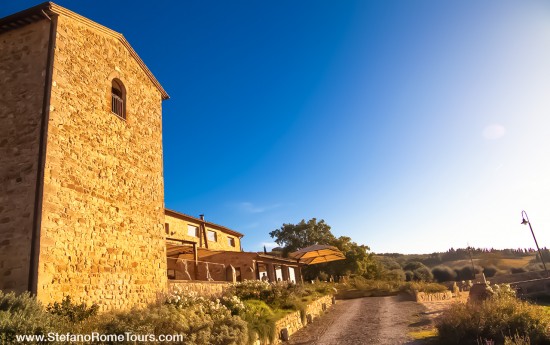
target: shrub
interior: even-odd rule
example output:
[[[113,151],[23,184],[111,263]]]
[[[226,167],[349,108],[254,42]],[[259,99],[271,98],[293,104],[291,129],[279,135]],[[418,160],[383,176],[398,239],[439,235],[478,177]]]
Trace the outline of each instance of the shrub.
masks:
[[[406,279],[405,272],[400,268],[396,269],[394,269],[387,271],[385,275],[388,280],[401,281],[405,281]]]
[[[424,282],[410,282],[403,285],[400,289],[401,291],[409,293],[414,293],[415,291],[419,292],[432,293],[438,293],[447,291],[449,289],[444,285],[436,283]]]
[[[220,303],[225,306],[228,310],[230,310],[232,315],[237,315],[241,314],[245,311],[246,307],[244,303],[236,296],[224,296],[220,299]]]
[[[20,334],[33,334],[37,335],[46,334],[50,332],[64,332],[68,330],[69,325],[60,318],[45,311],[42,305],[32,296],[28,293],[17,295],[13,292],[7,293],[0,292],[0,344],[5,344],[15,343],[15,335]]]
[[[414,271],[420,268],[425,268],[426,266],[422,263],[418,261],[411,261],[409,262],[402,268],[406,271]]]
[[[492,266],[488,266],[483,268],[483,273],[487,278],[495,276],[499,271],[496,267]]]
[[[424,266],[414,270],[413,272],[414,276],[413,280],[420,281],[424,281],[428,282],[433,280],[433,276],[429,268]]]
[[[437,282],[441,282],[452,281],[456,279],[456,273],[450,267],[446,266],[436,266],[431,271],[434,278]]]
[[[403,282],[393,280],[391,281],[378,280],[366,279],[362,277],[358,276],[356,277],[352,277],[342,288],[342,290],[349,291],[349,289],[358,290],[362,292],[361,296],[381,296],[396,295],[399,291],[400,287],[405,283]],[[343,294],[347,296],[349,294],[345,293]]]
[[[473,268],[469,265],[459,268],[455,269],[455,272],[457,276],[456,279],[460,281],[465,280],[472,280],[475,278],[475,274],[480,273],[482,272],[481,268],[477,266]]]
[[[153,334],[180,334],[185,338],[179,343],[201,345],[214,344],[218,345],[227,344],[241,344],[246,343],[248,336],[246,323],[237,316],[231,316],[227,309],[220,307],[217,312],[205,309],[199,304],[185,308],[181,308],[175,305],[169,304],[165,305],[152,305],[144,309],[135,309],[125,312],[103,314],[101,318],[95,318],[95,322],[87,326],[104,334],[123,334],[127,332],[140,335]]]
[[[311,284],[304,284],[300,285],[284,283],[271,283],[260,281],[252,281],[248,280],[246,281],[233,284],[225,293],[226,298],[230,298],[230,296],[237,296],[241,301],[252,300],[260,300],[264,302],[274,310],[281,309],[300,310],[304,307],[302,301],[303,297],[316,298],[334,293],[334,284],[330,283],[318,282]]]
[[[248,337],[249,343],[253,343],[256,337],[262,342],[273,342],[275,338],[275,326],[274,313],[268,305],[262,301],[258,300],[246,300],[244,303],[246,307],[242,317],[247,322],[249,335]]]
[[[227,294],[236,296],[243,300],[252,299],[260,299],[262,295],[266,297],[271,293],[272,287],[270,283],[264,281],[256,280],[244,280],[246,281],[233,284],[231,286],[227,291]]]
[[[80,322],[88,318],[97,314],[99,307],[98,305],[94,304],[88,308],[85,303],[77,304],[72,302],[70,296],[65,296],[61,303],[56,302],[52,304],[48,305],[47,310],[49,313],[60,316],[66,318],[72,322]]]
[[[435,322],[441,342],[447,344],[475,344],[478,339],[489,339],[503,344],[506,336],[510,339],[523,339],[528,338],[533,344],[550,344],[550,337],[547,331],[550,324],[550,316],[541,308],[515,298],[506,293],[500,294],[496,293],[492,298],[476,304],[472,303],[465,304],[457,303],[443,313],[441,317]]]

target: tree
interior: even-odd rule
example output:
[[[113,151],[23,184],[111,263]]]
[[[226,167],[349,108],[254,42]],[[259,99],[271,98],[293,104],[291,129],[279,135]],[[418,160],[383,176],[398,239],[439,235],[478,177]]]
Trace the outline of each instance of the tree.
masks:
[[[346,275],[353,274],[364,275],[370,271],[376,268],[373,265],[373,254],[368,252],[371,249],[365,245],[359,245],[355,242],[353,242],[351,238],[346,236],[342,236],[333,240],[330,244],[336,247],[345,255],[346,259],[344,260],[337,261],[327,264],[331,266],[333,274],[338,275]]]
[[[383,268],[381,264],[374,258],[372,253],[369,253],[370,248],[365,245],[360,245],[352,241],[351,237],[343,236],[336,238],[331,232],[331,227],[322,220],[318,222],[315,217],[307,222],[304,220],[297,224],[285,224],[279,229],[270,232],[270,235],[278,245],[283,246],[283,252],[285,256],[294,251],[316,244],[335,246],[345,255],[346,259],[327,263],[307,266],[302,271],[305,279],[313,279],[323,272],[330,275],[337,276],[349,275],[351,274],[362,275],[369,278],[377,278],[382,274]]]
[[[318,223],[316,218],[313,218],[306,223],[304,219],[297,224],[283,224],[280,229],[274,230],[269,233],[272,238],[275,238],[275,241],[278,245],[283,247],[283,255],[285,256],[289,253],[316,244],[331,245],[336,239],[330,230],[332,228],[321,219]]]
[[[442,265],[433,268],[431,272],[434,278],[437,282],[441,282],[452,281],[456,279],[456,272],[451,269],[450,267]]]

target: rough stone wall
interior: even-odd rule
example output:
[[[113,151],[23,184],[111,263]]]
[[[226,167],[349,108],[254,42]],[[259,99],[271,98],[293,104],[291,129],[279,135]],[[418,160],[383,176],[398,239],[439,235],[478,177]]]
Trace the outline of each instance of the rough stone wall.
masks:
[[[173,281],[168,282],[168,290],[171,291],[176,288],[183,290],[181,291],[196,292],[199,296],[209,297],[214,296],[218,297],[222,295],[225,290],[230,286],[230,283],[222,282],[205,282]]]
[[[44,92],[49,36],[49,21],[43,20],[0,35],[0,80],[2,84],[0,88],[0,290],[11,290],[19,292],[27,290],[30,262],[30,254],[38,164],[39,142]]]
[[[198,237],[188,235],[188,225],[199,227],[201,224],[190,219],[184,219],[166,214],[165,221],[169,226],[169,234],[166,236],[176,239],[191,241],[198,243],[202,243]],[[240,239],[236,236],[228,234],[221,229],[213,226],[206,226],[207,230],[215,231],[217,235],[217,242],[208,241],[208,249],[231,251],[240,251]],[[228,245],[228,237],[235,238],[235,246],[233,247]],[[204,242],[201,247],[205,247]]]
[[[415,292],[415,298],[417,302],[436,301],[448,300],[452,299],[452,292],[450,291],[444,291],[446,292],[435,293]]]
[[[102,310],[121,309],[144,305],[155,300],[158,293],[166,291],[166,252],[164,230],[164,206],[161,117],[161,94],[120,41],[72,17],[59,15],[55,53],[45,174],[45,181],[38,278],[38,298],[45,303],[61,300],[64,295],[71,295],[76,302],[98,303]],[[127,90],[126,121],[111,113],[111,85],[113,77],[120,79]]]
[[[240,241],[238,237],[228,234],[214,227],[206,227],[206,231],[212,231],[216,232],[216,236],[217,240],[215,242],[209,241],[208,243],[209,249],[216,250],[239,251],[240,251]],[[235,247],[228,245],[228,240],[229,236],[235,240]]]
[[[199,223],[181,219],[167,214],[165,216],[165,223],[169,225],[169,233],[166,234],[166,236],[171,238],[188,241],[195,242],[199,246],[200,241],[199,237],[193,236],[188,235],[188,225],[197,226],[195,227],[199,228]]]
[[[288,332],[288,336],[292,335],[305,326],[314,319],[322,314],[333,305],[333,297],[330,295],[326,295],[310,303],[306,308],[306,319],[304,324],[302,320],[300,311],[292,312],[276,322],[275,326],[277,338],[276,339],[275,344],[281,344],[281,331],[285,328]]]
[[[209,261],[216,263],[224,264],[228,268],[230,264],[235,268],[239,268],[241,272],[241,280],[253,280],[257,279],[254,264],[254,260],[257,255],[253,253],[237,252],[225,252],[219,254],[213,255],[209,257]]]

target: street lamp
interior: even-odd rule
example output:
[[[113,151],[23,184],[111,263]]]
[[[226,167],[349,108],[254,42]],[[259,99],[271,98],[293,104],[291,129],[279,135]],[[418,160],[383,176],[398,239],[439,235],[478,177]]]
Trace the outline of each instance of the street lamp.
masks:
[[[529,227],[531,231],[533,237],[538,251],[547,277],[549,276],[548,273],[548,271],[545,264],[542,253],[540,249],[537,241],[532,228],[531,224],[527,215],[526,211],[523,210],[522,213],[522,220],[521,224],[525,225],[529,225]]]

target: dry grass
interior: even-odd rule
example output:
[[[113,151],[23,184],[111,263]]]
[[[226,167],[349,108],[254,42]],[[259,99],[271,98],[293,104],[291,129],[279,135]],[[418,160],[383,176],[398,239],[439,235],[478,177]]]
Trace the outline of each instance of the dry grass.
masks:
[[[479,304],[461,303],[454,304],[439,317],[436,322],[439,340],[446,344],[458,344],[475,343],[479,339],[493,339],[498,344],[504,343],[506,337],[512,337],[528,338],[536,344],[550,344],[550,335],[548,331],[550,324],[550,316],[540,307],[518,300],[513,297],[503,295],[499,297],[490,299]]]
[[[409,332],[409,336],[415,340],[427,340],[435,338],[438,334],[436,328],[431,328],[433,329],[426,329],[413,331]]]
[[[529,256],[514,258],[499,258],[495,257],[479,258],[473,259],[474,265],[479,266],[484,266],[491,265],[496,267],[501,270],[505,270],[507,271],[513,268],[517,268],[526,267],[535,256],[530,254]],[[465,259],[463,260],[447,261],[440,264],[448,266],[453,269],[462,267],[467,266],[471,266],[471,263],[469,259]]]

